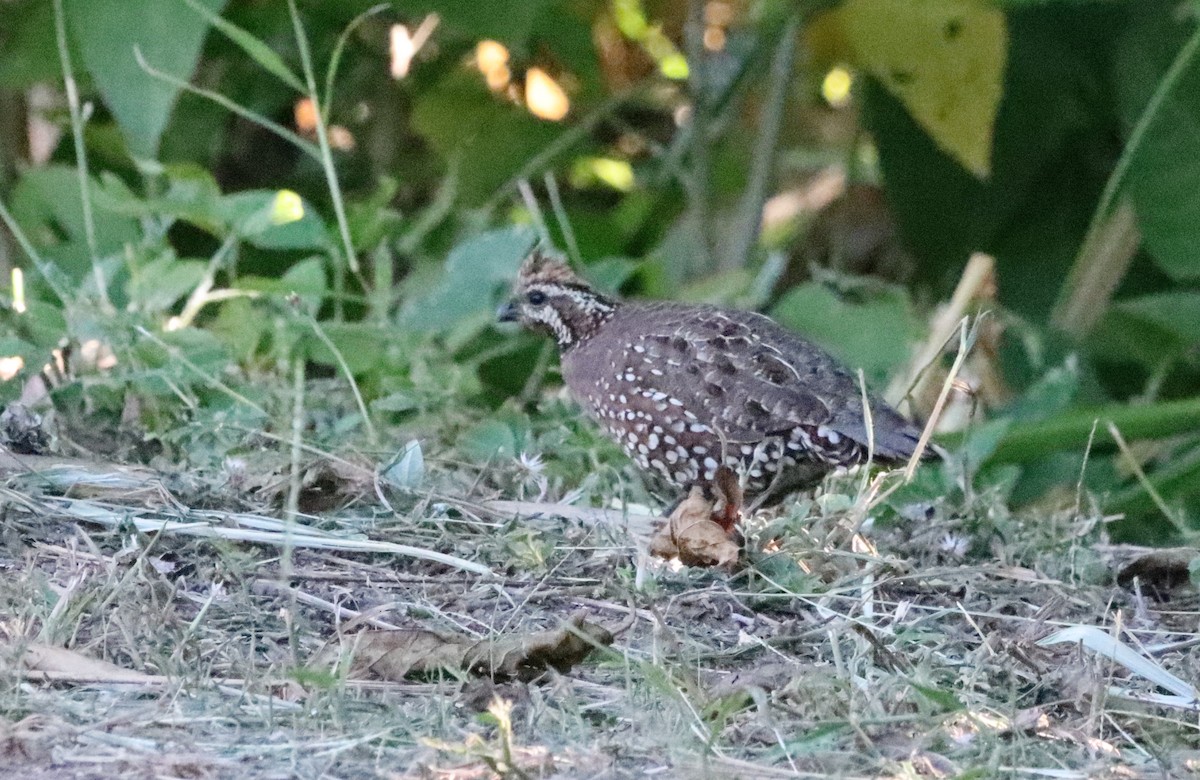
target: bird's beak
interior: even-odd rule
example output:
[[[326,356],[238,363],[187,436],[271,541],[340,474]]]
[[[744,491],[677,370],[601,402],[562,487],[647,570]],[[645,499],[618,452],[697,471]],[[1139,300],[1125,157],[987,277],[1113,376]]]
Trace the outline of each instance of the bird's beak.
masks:
[[[496,318],[498,322],[516,322],[519,318],[519,314],[518,307],[515,301],[508,301],[500,306],[496,313]]]

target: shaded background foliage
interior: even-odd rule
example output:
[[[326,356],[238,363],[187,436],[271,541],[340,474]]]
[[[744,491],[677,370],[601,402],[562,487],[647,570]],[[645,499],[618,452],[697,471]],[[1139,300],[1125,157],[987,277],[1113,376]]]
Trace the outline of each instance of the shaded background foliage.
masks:
[[[27,274],[6,289],[0,352],[24,363],[0,391],[12,402],[65,339],[115,357],[68,373],[48,395],[64,435],[90,451],[204,464],[246,447],[245,429],[281,429],[292,366],[306,366],[311,377],[353,375],[366,402],[313,423],[314,429],[376,447],[374,424],[443,428],[450,409],[482,411],[449,432],[470,458],[549,448],[536,399],[550,353],[536,339],[495,331],[489,318],[522,254],[542,229],[600,284],[623,292],[762,308],[841,355],[897,401],[935,307],[951,298],[973,252],[989,252],[995,263],[960,314],[987,311],[945,429],[971,484],[1017,503],[1071,504],[1081,477],[1123,538],[1155,542],[1191,536],[1200,515],[1200,75],[1194,3],[931,0],[927,3],[637,0],[507,2],[298,2],[299,35],[287,3],[238,0],[63,0],[60,42],[52,0],[0,0],[0,198],[10,214],[0,259]],[[389,74],[397,25],[420,40],[401,74]],[[909,487],[910,497],[960,489],[953,468]],[[63,61],[79,84],[81,115],[72,123]],[[932,396],[916,392],[910,410],[927,416]],[[936,359],[935,379],[952,361],[955,343]],[[1129,443],[1118,449],[1109,422]]]

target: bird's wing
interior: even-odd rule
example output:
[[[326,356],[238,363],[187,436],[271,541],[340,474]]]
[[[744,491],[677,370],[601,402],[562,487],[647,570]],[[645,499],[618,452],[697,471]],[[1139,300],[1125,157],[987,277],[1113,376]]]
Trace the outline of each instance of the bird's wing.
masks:
[[[628,333],[627,363],[638,384],[651,389],[658,403],[676,404],[732,442],[754,441],[786,432],[798,426],[819,426],[831,420],[834,413],[824,401],[806,385],[803,376],[781,351],[759,333],[736,313],[705,307],[656,306],[648,306],[638,318],[638,331]]]
[[[715,401],[729,395],[731,387],[735,388],[741,406],[731,410],[736,429],[754,436],[775,435],[800,426],[824,438],[834,432],[830,446],[837,447],[839,438],[849,438],[865,448],[872,439],[876,456],[892,461],[910,457],[921,432],[881,400],[869,395],[872,416],[870,435],[863,411],[862,391],[857,378],[827,352],[759,313],[711,308],[693,308],[676,317],[675,336],[687,334],[687,351],[699,369],[695,375],[709,395],[714,395],[710,383],[726,389],[724,395],[717,393]]]

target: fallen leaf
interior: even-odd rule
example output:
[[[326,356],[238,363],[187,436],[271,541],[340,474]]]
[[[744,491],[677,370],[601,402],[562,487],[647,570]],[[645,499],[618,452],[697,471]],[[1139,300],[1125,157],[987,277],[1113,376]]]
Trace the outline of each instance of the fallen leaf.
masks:
[[[529,682],[551,669],[564,673],[585,659],[595,647],[611,645],[614,636],[605,628],[589,622],[580,614],[576,614],[564,626],[555,630],[483,640],[420,629],[368,631],[344,638],[338,647],[330,649],[318,656],[317,664],[334,664],[347,653],[352,654],[348,675],[352,679],[370,678],[397,681],[410,676],[457,670],[496,680],[518,679]]]
[[[81,681],[133,683],[150,681],[154,679],[140,672],[122,668],[106,661],[89,657],[73,650],[37,643],[30,643],[25,648],[20,660],[21,665],[28,671],[49,673],[68,676]]]
[[[669,559],[678,557],[681,562],[689,566],[721,567],[730,568],[737,562],[740,550],[738,545],[720,525],[712,519],[714,502],[705,498],[701,487],[694,486],[686,499],[677,507],[663,527],[650,541],[650,553],[658,557]]]

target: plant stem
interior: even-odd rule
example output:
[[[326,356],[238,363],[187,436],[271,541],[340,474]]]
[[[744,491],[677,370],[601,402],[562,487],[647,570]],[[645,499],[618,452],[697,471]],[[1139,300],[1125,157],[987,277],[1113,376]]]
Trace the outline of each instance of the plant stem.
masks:
[[[322,161],[319,149],[310,142],[283,126],[237,103],[220,93],[195,86],[184,80],[157,69],[146,61],[139,47],[134,46],[134,56],[140,68],[147,74],[176,88],[209,100],[253,124],[267,130],[290,143],[318,163]]]
[[[80,109],[78,92],[72,69],[62,0],[54,0],[56,40],[68,101],[80,191],[85,237],[89,252],[94,280],[101,303],[105,309],[111,310],[112,306],[107,290],[107,285],[99,260],[95,226],[92,208],[86,150],[83,135],[83,119]]]
[[[691,173],[686,179],[692,222],[696,237],[696,246],[700,253],[693,270],[706,275],[714,270],[710,227],[710,195],[711,173],[707,71],[707,60],[703,44],[705,0],[689,0],[684,32],[685,51],[688,64],[688,81],[692,102],[687,129],[691,142]]]
[[[333,355],[340,369],[348,382],[367,431],[369,441],[372,446],[377,445],[379,441],[378,433],[372,421],[363,397],[353,374],[340,350],[328,335],[314,316],[306,313],[305,316],[309,325],[317,337]]]
[[[1173,89],[1191,64],[1200,46],[1200,28],[1183,45],[1159,82],[1133,128],[1118,160],[1105,185],[1072,268],[1062,289],[1055,310],[1056,314],[1065,310],[1070,304],[1075,289],[1087,275],[1088,265],[1093,262],[1097,244],[1109,218],[1109,214],[1134,158],[1141,145],[1148,130],[1158,116],[1163,105]]]
[[[315,108],[316,130],[322,165],[331,197],[346,259],[346,266],[353,275],[360,277],[360,282],[365,287],[365,281],[361,278],[359,264],[353,247],[340,186],[334,165],[328,137],[326,121],[321,106],[321,101],[317,91],[311,56],[305,31],[296,7],[295,0],[288,0],[289,9],[295,33],[308,95]]]
[[[725,271],[746,267],[751,252],[758,238],[762,222],[762,213],[774,167],[775,153],[795,57],[795,43],[799,22],[799,13],[792,13],[785,24],[771,62],[769,90],[759,124],[760,129],[753,155],[747,188],[741,199],[735,225],[729,233],[731,242],[721,253],[719,264]]]

